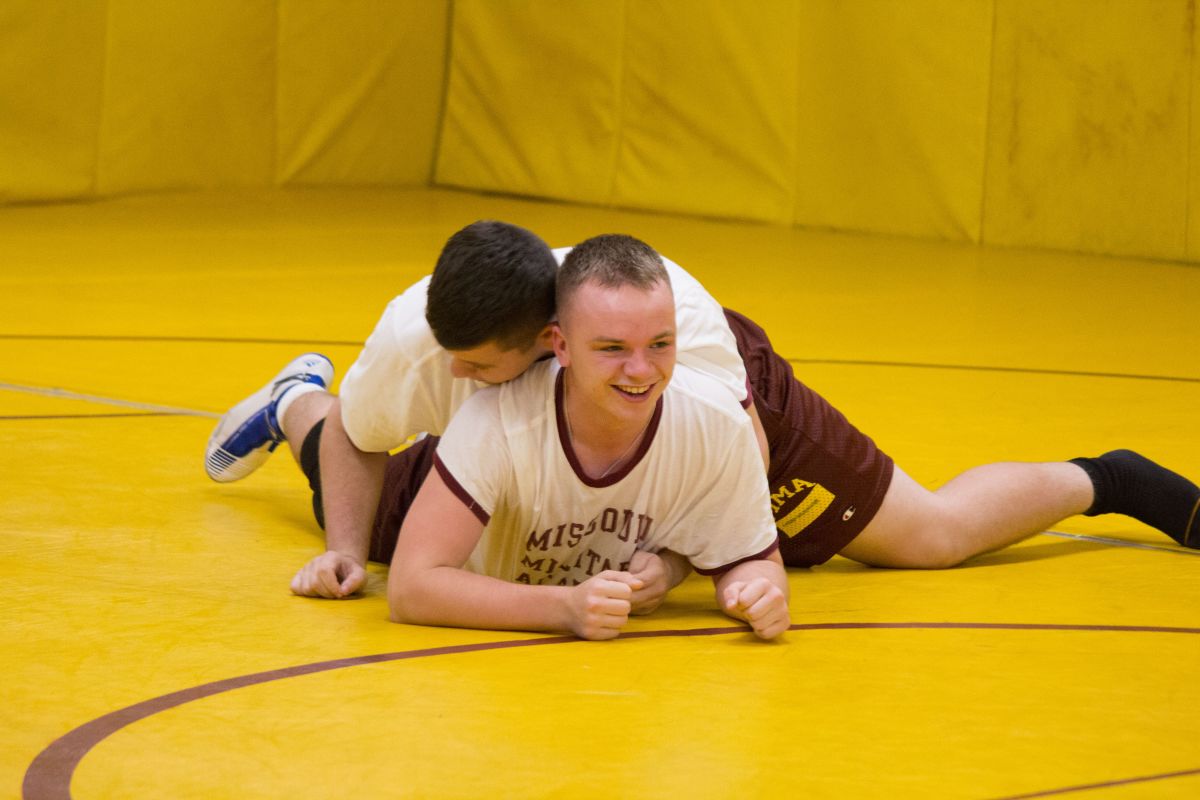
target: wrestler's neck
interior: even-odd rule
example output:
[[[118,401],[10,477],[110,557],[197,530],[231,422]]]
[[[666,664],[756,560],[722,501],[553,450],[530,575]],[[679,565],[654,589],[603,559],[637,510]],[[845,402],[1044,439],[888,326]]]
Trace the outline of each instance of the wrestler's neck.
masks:
[[[622,407],[620,398],[615,396],[610,408],[587,396],[577,388],[572,388],[569,373],[564,388],[564,412],[572,447],[578,460],[589,476],[598,477],[617,471],[626,464],[638,449],[638,444],[643,438],[655,411],[655,403],[648,403],[631,407]]]

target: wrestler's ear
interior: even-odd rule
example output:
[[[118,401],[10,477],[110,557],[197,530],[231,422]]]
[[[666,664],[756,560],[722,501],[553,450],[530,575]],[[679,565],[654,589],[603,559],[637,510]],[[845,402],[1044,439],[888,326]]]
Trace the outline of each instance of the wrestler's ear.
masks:
[[[562,367],[568,367],[570,359],[567,350],[565,339],[558,323],[556,322],[550,324],[552,339],[552,347],[556,357]]]
[[[554,349],[554,330],[557,326],[557,323],[552,321],[546,324],[540,332],[536,336],[534,342],[536,348],[544,352],[552,352]]]

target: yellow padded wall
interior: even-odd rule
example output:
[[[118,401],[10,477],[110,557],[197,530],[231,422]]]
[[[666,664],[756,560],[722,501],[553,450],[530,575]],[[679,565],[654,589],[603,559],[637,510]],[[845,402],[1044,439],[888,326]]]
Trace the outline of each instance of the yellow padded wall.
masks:
[[[750,3],[731,3],[726,0],[695,0],[682,7],[679,2],[639,0],[628,4],[620,141],[611,202],[622,206],[789,223],[793,205],[796,97],[796,4],[790,0],[756,0]]]
[[[152,189],[204,188],[226,185],[269,185],[273,176],[274,119],[275,1],[271,0],[206,0],[200,3],[147,3],[140,0],[109,0],[108,45],[104,115],[102,119],[98,190],[103,194]]]
[[[1189,181],[1187,235],[1185,258],[1190,261],[1200,261],[1200,124],[1189,124]],[[1200,27],[1192,17],[1192,39],[1190,52],[1192,52],[1191,87],[1200,86],[1200,58],[1195,57],[1200,51]],[[1200,123],[1200,92],[1191,91],[1190,120]]]
[[[992,0],[873,0],[869,2],[807,0],[799,24],[800,69],[796,224],[974,241],[978,239],[983,178],[991,47]]]
[[[138,0],[76,0],[70,4],[9,0],[0,4],[0,202],[86,197],[147,190],[292,184],[441,184],[583,202],[835,228],[1150,257],[1200,259],[1200,127],[1195,0],[759,0],[217,0],[154,4]]]
[[[790,218],[794,127],[794,1],[784,0],[743,4],[704,0],[683,5],[672,1],[574,0],[552,3],[541,0],[460,0],[455,5],[451,69],[436,179],[440,184],[585,202],[787,222]]]
[[[285,0],[280,3],[278,69],[278,148],[276,180],[285,184],[426,184],[430,181],[443,89],[449,0],[421,0],[400,4],[392,0],[347,0],[319,3],[308,0]]]
[[[139,0],[75,0],[71,3],[7,0],[0,4],[0,202],[64,199],[146,191],[237,186],[348,184],[427,185],[431,177],[443,96],[449,0],[208,0],[176,3]]]
[[[887,0],[850,4],[829,0],[766,0],[747,4],[717,0],[547,3],[534,0],[462,0],[456,4],[446,116],[436,180],[443,184],[593,203],[787,223],[975,240],[979,237],[990,62],[992,0]]]
[[[996,61],[990,128],[984,242],[1168,258],[1183,258],[1186,238],[1192,19],[1188,0],[997,0]]]
[[[0,4],[0,202],[49,199],[89,194],[94,187],[105,52],[106,0],[78,0],[69,4],[48,4],[41,0],[6,0]]]
[[[807,0],[637,0],[557,3],[534,0],[458,0],[455,12],[446,120],[435,181],[451,185],[586,202],[978,242],[1172,258],[1200,255],[1200,202],[1189,204],[1190,123],[1196,38],[1193,0]]]
[[[435,180],[445,185],[604,204],[610,195],[613,165],[617,154],[621,68],[625,16],[623,0],[565,0],[548,4],[540,0],[455,0],[450,69]]]

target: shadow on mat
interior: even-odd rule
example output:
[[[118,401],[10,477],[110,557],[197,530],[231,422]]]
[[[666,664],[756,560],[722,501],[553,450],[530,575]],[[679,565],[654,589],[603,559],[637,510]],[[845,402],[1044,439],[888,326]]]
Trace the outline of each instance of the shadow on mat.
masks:
[[[1041,543],[1021,544],[976,557],[961,565],[949,569],[956,570],[993,567],[1075,555],[1097,550],[1112,549],[1112,545],[1084,540],[1072,540]],[[816,568],[824,572],[856,573],[888,568],[871,567],[845,558],[836,558]]]

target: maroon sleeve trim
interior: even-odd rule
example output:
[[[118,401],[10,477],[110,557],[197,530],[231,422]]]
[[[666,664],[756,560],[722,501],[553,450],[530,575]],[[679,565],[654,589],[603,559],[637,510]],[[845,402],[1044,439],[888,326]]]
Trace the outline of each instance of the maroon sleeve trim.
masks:
[[[753,389],[748,374],[745,382],[746,392],[746,398],[740,402],[743,408],[744,409],[749,409],[752,404],[753,406]]]
[[[444,464],[439,455],[434,453],[434,467],[443,481],[450,490],[474,515],[485,526],[490,522],[490,516],[459,483]]]
[[[758,554],[749,556],[723,566],[711,569],[703,569],[692,565],[697,573],[706,576],[719,576],[729,571],[735,567],[743,563],[755,560],[763,560],[779,549],[779,541],[777,536],[773,543]]]

